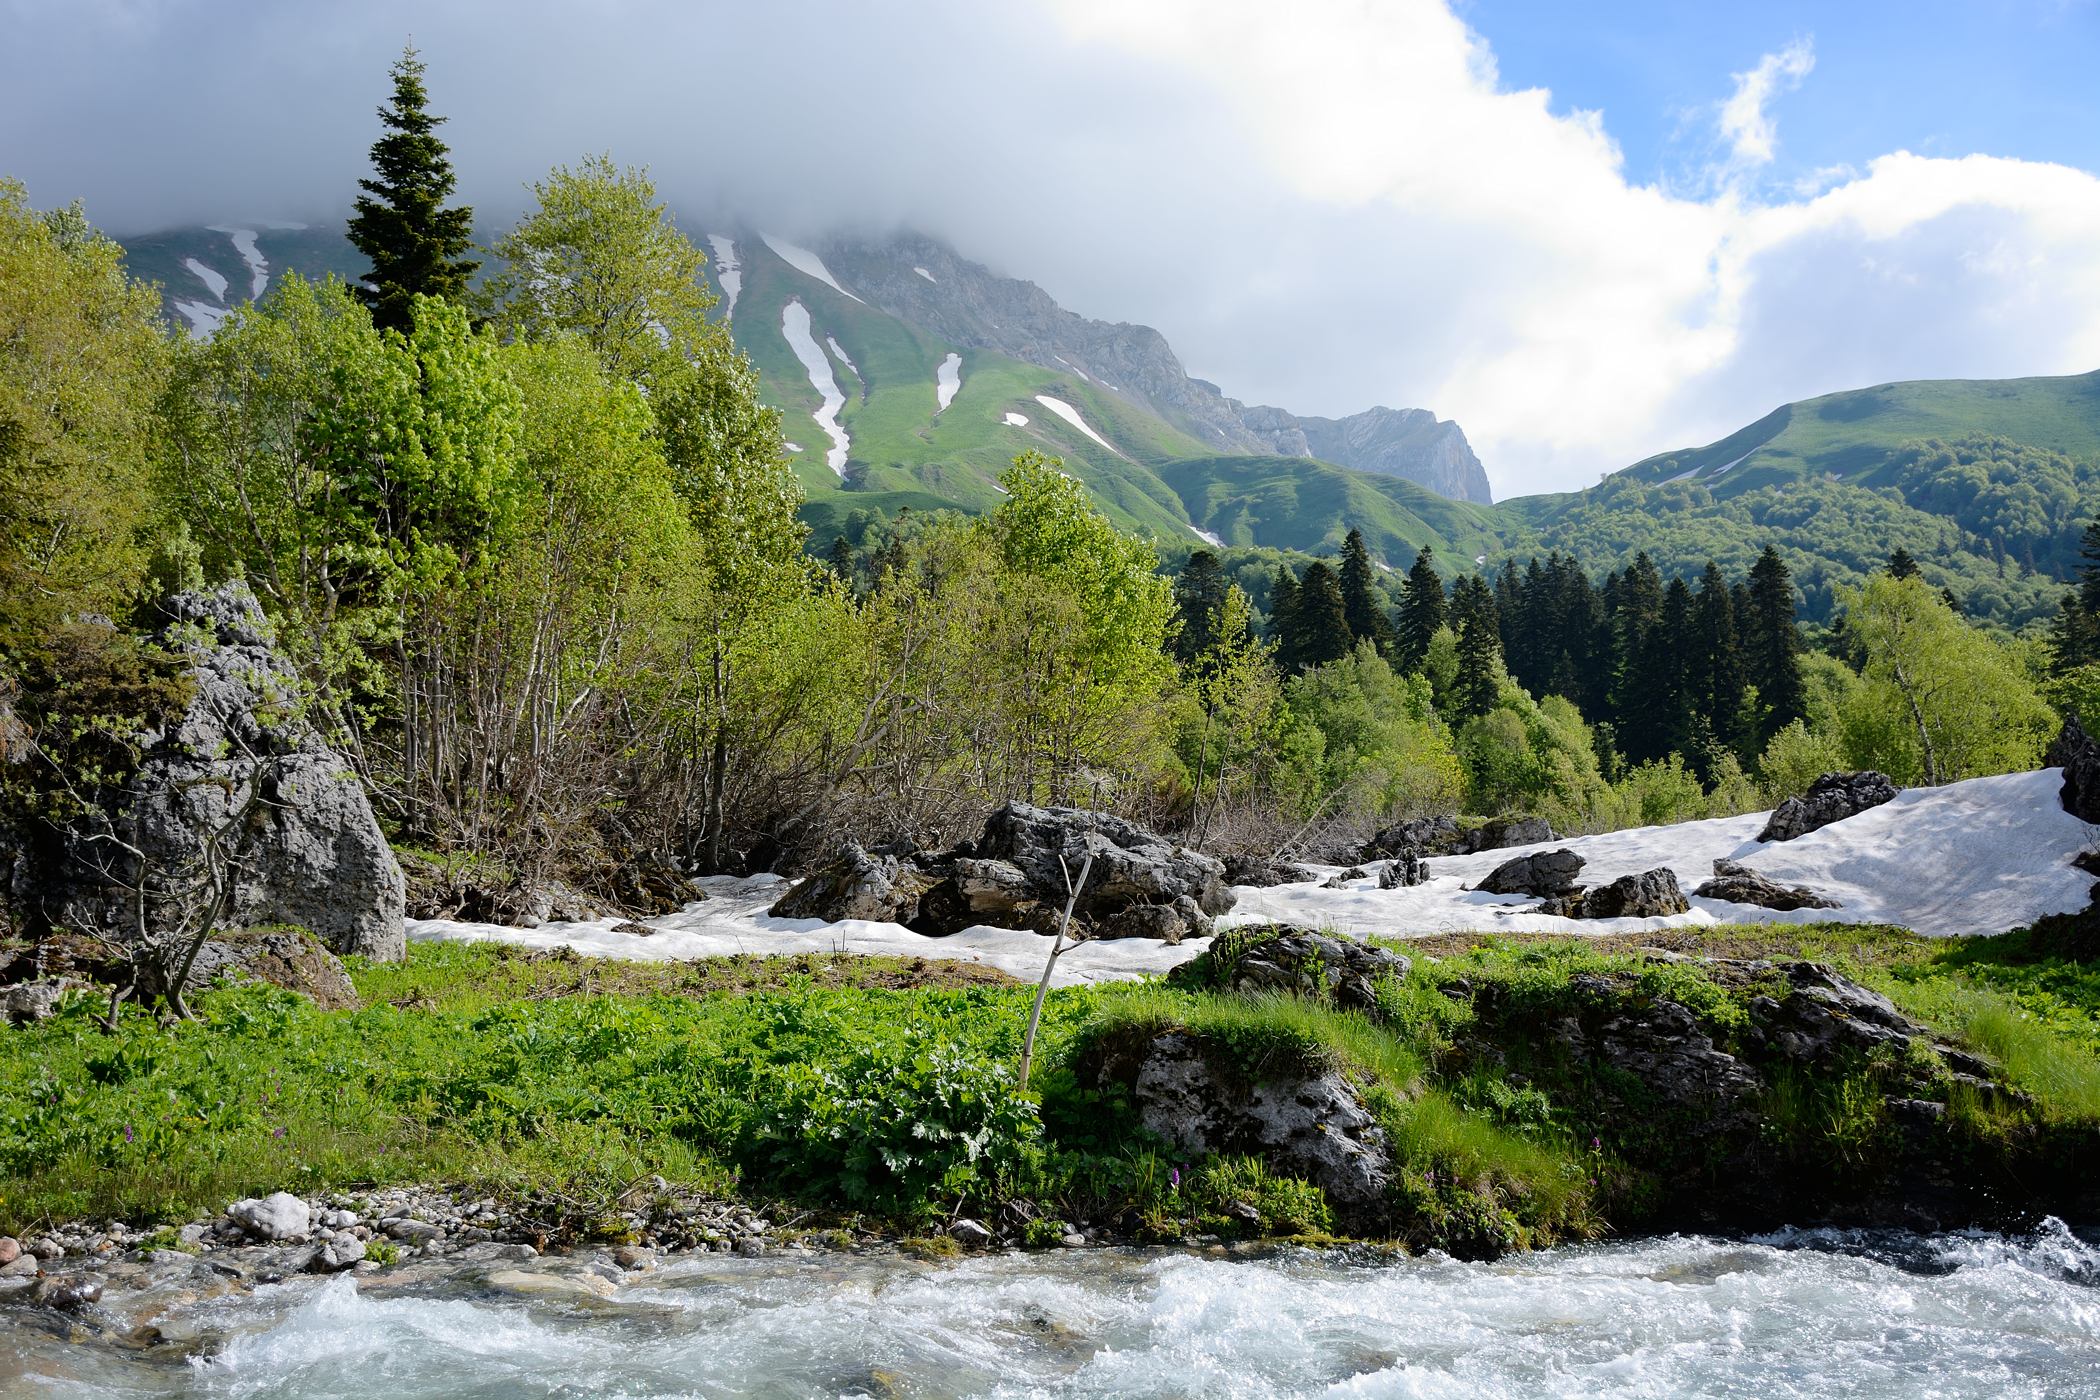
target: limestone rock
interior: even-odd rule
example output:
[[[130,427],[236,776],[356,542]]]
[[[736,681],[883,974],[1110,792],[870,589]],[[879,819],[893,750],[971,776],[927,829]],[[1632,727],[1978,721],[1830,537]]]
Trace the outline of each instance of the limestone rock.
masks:
[[[302,929],[231,933],[200,944],[191,975],[191,986],[207,986],[218,976],[259,981],[307,995],[323,1010],[355,1009],[361,1002],[341,961]]]
[[[61,978],[43,978],[11,985],[0,990],[0,1014],[8,1023],[19,1026],[46,1019],[56,1012],[63,993],[73,984]]]
[[[925,883],[917,871],[894,855],[873,855],[850,842],[829,865],[794,885],[769,910],[775,917],[816,918],[831,922],[848,919],[905,922],[917,915],[918,897]]]
[[[1901,790],[1885,775],[1874,771],[1825,773],[1803,795],[1785,800],[1772,814],[1758,838],[1762,842],[1775,842],[1793,839],[1892,800]]]
[[[1224,859],[1224,878],[1227,885],[1264,888],[1306,881],[1313,878],[1313,873],[1302,866],[1264,856],[1234,855]]]
[[[1377,1010],[1376,988],[1380,979],[1405,977],[1412,965],[1408,957],[1354,938],[1293,928],[1235,929],[1198,957],[1171,970],[1167,980],[1174,985],[1254,992],[1273,992],[1332,1001],[1339,1006],[1369,1011]]]
[[[1657,917],[1687,912],[1690,907],[1671,869],[1662,868],[1621,877],[1605,885],[1589,889],[1581,894],[1578,917],[1596,919],[1606,918]]]
[[[1693,896],[1784,911],[1806,908],[1839,908],[1840,904],[1805,887],[1782,885],[1759,872],[1732,860],[1720,858],[1714,862],[1714,878],[1703,883],[1693,891]]]
[[[492,1271],[484,1280],[492,1290],[516,1296],[559,1302],[584,1303],[610,1298],[617,1289],[612,1282],[598,1275],[589,1273],[557,1274],[509,1268]]]
[[[1542,844],[1555,840],[1556,836],[1549,822],[1542,818],[1527,817],[1523,818],[1498,818],[1464,834],[1459,844],[1459,853],[1470,854],[1491,850]]]
[[[2083,728],[2078,715],[2068,714],[2059,734],[2049,747],[2044,760],[2046,766],[2062,768],[2064,774],[2060,798],[2064,809],[2087,823],[2100,824],[2100,746]]]
[[[1488,893],[1550,897],[1567,894],[1575,888],[1576,879],[1585,863],[1583,857],[1564,848],[1516,857],[1496,867],[1476,888]]]
[[[1394,824],[1380,830],[1361,847],[1360,858],[1370,860],[1392,857],[1411,852],[1421,855],[1446,855],[1459,852],[1464,840],[1456,821],[1447,815],[1412,819]]]
[[[1408,850],[1386,862],[1379,871],[1378,888],[1384,890],[1415,886],[1424,883],[1428,877],[1426,862],[1416,851]]]
[[[227,1208],[226,1215],[245,1232],[256,1239],[270,1241],[294,1241],[306,1238],[312,1226],[311,1212],[306,1202],[287,1192],[280,1191],[263,1198],[247,1198]]]

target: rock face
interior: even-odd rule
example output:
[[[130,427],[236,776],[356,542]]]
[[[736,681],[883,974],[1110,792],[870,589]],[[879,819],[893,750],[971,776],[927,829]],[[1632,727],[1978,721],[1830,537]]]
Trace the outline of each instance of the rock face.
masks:
[[[1703,883],[1693,891],[1693,897],[1713,899],[1783,911],[1805,908],[1841,908],[1837,901],[1822,896],[1805,886],[1785,886],[1756,871],[1729,859],[1721,858],[1714,861],[1714,878]]]
[[[1556,836],[1549,822],[1542,818],[1497,818],[1464,834],[1458,848],[1461,853],[1470,854],[1491,850],[1541,844],[1555,840]]]
[[[1576,888],[1576,879],[1585,863],[1582,857],[1566,848],[1514,857],[1495,868],[1476,888],[1487,893],[1549,897],[1567,894]]]
[[[862,918],[899,922],[921,932],[942,936],[978,924],[1051,932],[1057,927],[1067,895],[1066,870],[1077,880],[1091,853],[1093,863],[1074,909],[1075,931],[1096,938],[1150,937],[1172,942],[1210,932],[1212,916],[1232,908],[1224,864],[1119,818],[1072,809],[1010,804],[991,814],[978,840],[945,853],[872,854],[851,846],[826,867],[790,889],[770,910],[779,917]]]
[[[1485,470],[1458,424],[1421,409],[1397,410],[1380,406],[1340,419],[1282,415],[1302,436],[1310,456],[1363,471],[1410,480],[1451,499],[1491,504],[1494,499]]]
[[[2074,713],[2067,716],[2059,734],[2049,747],[2044,761],[2046,766],[2059,767],[2064,771],[2061,798],[2064,809],[2087,823],[2100,824],[2100,746],[2085,731],[2078,716]]]
[[[1455,820],[1447,815],[1412,819],[1391,825],[1381,830],[1362,846],[1359,858],[1367,861],[1397,856],[1411,852],[1421,856],[1433,856],[1457,853],[1462,848],[1463,836]]]
[[[1195,959],[1177,966],[1167,975],[1170,984],[1201,989],[1277,993],[1327,1001],[1348,1008],[1375,1012],[1378,1006],[1377,985],[1382,979],[1405,977],[1413,964],[1406,956],[1351,938],[1286,927],[1233,929]]]
[[[1876,771],[1828,773],[1816,779],[1806,794],[1785,800],[1773,813],[1758,838],[1762,842],[1788,841],[1892,800],[1901,790],[1885,775]]]
[[[149,745],[134,781],[137,843],[156,863],[173,870],[195,860],[203,850],[204,834],[224,826],[258,787],[263,801],[238,841],[239,869],[221,927],[242,928],[292,925],[313,931],[331,950],[396,961],[404,952],[402,875],[357,778],[296,709],[297,678],[271,645],[268,622],[245,585],[227,584],[215,590],[174,595],[161,605],[168,619],[156,641],[181,657],[195,693],[181,717]],[[12,891],[17,907],[32,908],[48,926],[109,932],[124,928],[122,893],[92,873],[81,833],[57,834],[51,859],[19,862]]]
[[[1322,1187],[1344,1223],[1377,1215],[1393,1171],[1389,1141],[1348,1076],[1334,1069],[1279,1069],[1251,1080],[1228,1048],[1208,1043],[1185,1031],[1171,1031],[1124,1045],[1098,1048],[1080,1064],[1082,1077],[1104,1087],[1114,1085],[1128,1090],[1143,1126],[1191,1158],[1220,1153],[1245,1153],[1263,1156],[1275,1170],[1300,1176]]]

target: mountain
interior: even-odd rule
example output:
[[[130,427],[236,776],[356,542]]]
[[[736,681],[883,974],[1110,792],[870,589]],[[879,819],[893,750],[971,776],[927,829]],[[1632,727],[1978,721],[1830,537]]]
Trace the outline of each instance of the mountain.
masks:
[[[1736,575],[1770,542],[1788,558],[1812,619],[1831,615],[1839,588],[1855,586],[1900,546],[1917,558],[1928,580],[1949,590],[1970,616],[2018,627],[2049,616],[2079,562],[2079,537],[2100,511],[2100,374],[1990,381],[1949,380],[1890,383],[1787,404],[1714,443],[1651,456],[1583,491],[1503,502],[1504,558],[1560,548],[1596,571],[1620,567],[1644,549],[1666,573],[1694,573],[1711,558]]]
[[[123,240],[131,274],[160,283],[169,319],[199,335],[209,333],[237,304],[262,297],[274,276],[291,269],[313,279],[332,273],[347,280],[363,276],[368,264],[347,239],[341,222],[320,226],[250,219],[211,226],[175,229]]]

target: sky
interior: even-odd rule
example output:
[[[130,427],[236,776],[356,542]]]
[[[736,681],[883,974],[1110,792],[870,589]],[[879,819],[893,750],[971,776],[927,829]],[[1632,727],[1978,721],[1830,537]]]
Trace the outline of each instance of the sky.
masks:
[[[837,0],[388,0],[0,0],[0,174],[22,178],[39,206],[77,199],[116,233],[232,219],[340,217],[362,172],[391,58],[414,38],[469,202],[500,229],[548,167],[596,150],[648,167],[691,227],[723,214],[795,236],[919,227],[1090,316],[1158,325],[1191,369],[1241,399],[1334,416],[1371,406],[1424,407],[1463,424],[1500,496],[1573,488],[1648,454],[1708,442],[1792,399],[1898,379],[2079,373],[2100,362],[2100,0],[1765,0],[1754,6],[1548,0],[902,0],[880,6]]]

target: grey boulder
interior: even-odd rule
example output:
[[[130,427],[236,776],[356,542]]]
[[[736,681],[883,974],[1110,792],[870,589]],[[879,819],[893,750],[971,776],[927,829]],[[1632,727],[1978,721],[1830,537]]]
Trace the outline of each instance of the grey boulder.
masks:
[[[1776,842],[1794,839],[1892,800],[1901,790],[1884,774],[1872,771],[1826,773],[1815,780],[1806,794],[1785,800],[1773,813],[1757,839],[1762,842]]]
[[[267,1241],[293,1241],[306,1239],[312,1225],[311,1211],[305,1201],[289,1193],[281,1191],[262,1198],[248,1198],[234,1203],[226,1212],[229,1219],[254,1238]]]
[[[1692,896],[1784,911],[1806,908],[1838,908],[1840,903],[1819,894],[1807,887],[1782,885],[1759,872],[1732,860],[1721,858],[1714,861],[1714,877],[1698,886]]]
[[[1234,929],[1198,957],[1169,971],[1170,984],[1218,990],[1277,993],[1328,1001],[1342,1007],[1370,1011],[1378,1010],[1377,985],[1383,979],[1405,977],[1412,966],[1408,957],[1354,938],[1294,928]]]
[[[1548,843],[1557,838],[1548,820],[1535,817],[1493,819],[1465,834],[1459,845],[1460,853],[1471,854],[1489,850],[1511,848]]]
[[[2100,745],[2084,730],[2078,715],[2068,714],[2060,732],[2045,754],[2044,765],[2063,769],[2061,800],[2064,809],[2087,823],[2100,824]]]
[[[1575,889],[1576,879],[1585,863],[1583,858],[1570,850],[1563,848],[1512,858],[1497,867],[1475,887],[1487,893],[1549,897],[1564,895]]]

